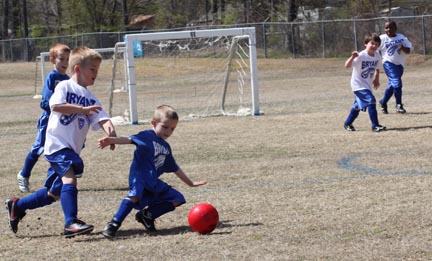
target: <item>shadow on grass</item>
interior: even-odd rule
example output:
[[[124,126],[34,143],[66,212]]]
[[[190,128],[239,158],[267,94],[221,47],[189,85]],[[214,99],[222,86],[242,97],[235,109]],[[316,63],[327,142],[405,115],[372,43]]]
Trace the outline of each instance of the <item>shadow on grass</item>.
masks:
[[[432,128],[432,125],[428,125],[430,126],[420,126],[410,127],[394,128],[387,128],[386,131],[407,131],[412,130],[425,129]]]
[[[127,240],[134,237],[143,236],[149,236],[151,237],[176,235],[190,233],[197,233],[191,230],[190,226],[181,226],[177,227],[163,229],[159,229],[155,232],[150,232],[143,229],[137,229],[119,230],[114,240]],[[231,231],[223,231],[219,232],[218,229],[226,228],[241,227],[252,227],[261,226],[264,224],[259,222],[255,223],[239,224],[230,224],[233,220],[229,220],[225,221],[220,221],[218,225],[214,231],[208,234],[200,234],[200,236],[209,236],[216,235],[231,234]],[[77,237],[79,242],[94,241],[99,241],[108,240],[102,235],[102,231],[90,234],[91,237]],[[93,236],[99,236],[96,238]]]

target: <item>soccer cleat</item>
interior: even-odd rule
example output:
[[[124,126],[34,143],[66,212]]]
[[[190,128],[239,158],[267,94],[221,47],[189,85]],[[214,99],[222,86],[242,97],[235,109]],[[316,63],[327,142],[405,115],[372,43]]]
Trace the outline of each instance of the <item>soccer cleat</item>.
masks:
[[[72,223],[64,227],[64,234],[65,238],[71,238],[77,235],[89,234],[90,233],[93,231],[94,227],[93,225],[89,225],[82,221],[77,219],[74,219],[76,220]]]
[[[10,198],[12,199],[7,199],[5,203],[6,207],[6,209],[8,212],[8,217],[9,225],[13,233],[17,233],[18,229],[18,224],[21,219],[26,215],[26,213],[21,211],[17,208],[16,203],[19,199],[17,198]]]
[[[377,125],[376,127],[372,128],[372,131],[376,132],[380,132],[386,130],[386,127],[381,125]]]
[[[381,110],[384,114],[388,114],[387,104],[382,104],[380,101]]]
[[[356,131],[355,127],[351,124],[349,125],[344,125],[345,130],[350,131]]]
[[[154,232],[156,231],[154,219],[152,218],[150,213],[149,212],[147,207],[142,210],[137,212],[135,216],[135,218],[139,223],[143,224],[145,228],[149,231]]]
[[[17,175],[17,180],[20,191],[24,193],[29,193],[29,178],[23,177],[21,174],[21,170]]]
[[[111,221],[107,223],[102,234],[107,238],[111,240],[113,240],[116,234],[116,233],[120,227],[121,224],[113,220],[111,220]]]
[[[401,114],[407,113],[406,112],[406,111],[403,106],[403,104],[397,104],[396,107],[396,112],[397,112]]]

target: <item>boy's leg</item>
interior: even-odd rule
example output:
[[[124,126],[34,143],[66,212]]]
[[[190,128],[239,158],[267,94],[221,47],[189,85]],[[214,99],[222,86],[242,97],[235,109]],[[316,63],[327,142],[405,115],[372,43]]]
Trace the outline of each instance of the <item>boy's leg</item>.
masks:
[[[16,198],[8,199],[6,202],[6,208],[8,212],[9,225],[13,232],[16,233],[18,229],[18,224],[21,219],[26,215],[25,211],[28,209],[33,209],[42,207],[48,205],[52,204],[55,200],[48,195],[48,188],[43,188],[31,194],[26,197],[20,199]]]
[[[357,109],[353,106],[347,118],[344,123],[344,128],[347,130],[351,131],[355,131],[355,129],[353,125],[352,125],[356,118],[358,117],[360,110]]]
[[[154,205],[150,205],[146,207],[140,211],[137,212],[135,217],[138,222],[143,224],[146,229],[153,232],[157,230],[156,229],[154,223],[155,219],[165,214],[174,210],[175,210],[175,207],[172,202],[164,202]]]
[[[34,143],[31,148],[25,159],[23,167],[17,176],[17,180],[19,187],[20,191],[27,193],[29,192],[29,179],[31,172],[33,168],[44,151],[44,147],[46,131],[49,116],[48,116],[43,113],[38,122],[38,131]]]
[[[70,149],[64,149],[44,157],[51,163],[51,171],[55,173],[57,177],[61,177],[61,179],[56,179],[51,188],[51,192],[55,195],[59,194],[62,208],[65,220],[64,235],[67,238],[73,237],[77,235],[86,234],[90,233],[94,229],[93,225],[89,225],[77,218],[78,208],[78,196],[77,181],[75,173],[83,173],[84,169],[84,163],[77,153]]]
[[[148,206],[141,210],[142,211],[137,212],[135,217],[138,222],[142,223],[147,230],[152,231],[156,231],[154,224],[155,219],[167,213],[175,210],[175,206],[179,206],[185,203],[186,201],[184,197],[180,192],[176,190],[171,187],[166,191],[158,195],[158,199],[151,202],[149,202]],[[174,201],[176,203],[174,206]]]
[[[374,128],[379,125],[377,112],[375,103],[368,106],[368,112],[370,120],[372,125],[372,129],[376,129]]]
[[[88,234],[94,229],[94,225],[89,225],[82,221],[77,218],[78,210],[78,191],[74,171],[71,167],[67,172],[62,178],[63,184],[61,191],[60,196],[61,205],[63,210],[65,220],[64,235],[67,238],[73,237],[77,235]]]
[[[127,216],[132,210],[135,207],[136,203],[134,203],[129,197],[123,199],[119,207],[119,208],[111,221],[107,223],[107,224],[104,229],[103,234],[106,238],[110,239],[114,238],[116,233],[120,227],[122,223]]]
[[[403,114],[407,112],[403,106],[402,99],[402,87],[397,87],[399,88],[395,88],[394,91],[396,102],[396,112]]]
[[[378,116],[376,108],[376,104],[372,104],[368,106],[368,112],[369,116],[372,126],[372,131],[379,132],[386,129],[386,127],[380,125],[378,120]]]
[[[381,106],[381,109],[384,114],[388,114],[387,105],[388,102],[391,97],[392,97],[393,93],[393,87],[390,85],[388,85],[384,93],[383,97],[379,102]]]

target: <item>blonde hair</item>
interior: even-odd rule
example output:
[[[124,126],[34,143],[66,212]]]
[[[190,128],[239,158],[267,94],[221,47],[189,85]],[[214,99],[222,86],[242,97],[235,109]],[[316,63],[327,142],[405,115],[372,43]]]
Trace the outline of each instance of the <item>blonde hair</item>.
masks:
[[[69,53],[71,52],[70,48],[66,45],[58,43],[55,44],[51,46],[49,51],[50,55],[49,57],[49,61],[54,64],[57,57],[59,53],[63,53],[67,52]]]
[[[153,120],[157,121],[161,121],[164,118],[172,120],[177,120],[177,122],[179,118],[177,113],[174,108],[168,105],[159,105],[154,112],[153,119]]]
[[[69,60],[69,66],[71,69],[72,73],[74,73],[74,68],[76,65],[81,66],[91,61],[102,61],[102,56],[96,51],[85,46],[80,46],[74,49],[73,49],[70,55]]]

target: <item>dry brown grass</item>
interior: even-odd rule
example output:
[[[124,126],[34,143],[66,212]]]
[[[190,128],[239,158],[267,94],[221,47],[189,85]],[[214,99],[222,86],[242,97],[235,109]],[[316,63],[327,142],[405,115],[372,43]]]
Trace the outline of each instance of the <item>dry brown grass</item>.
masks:
[[[344,59],[259,60],[259,71],[261,108],[265,115],[257,117],[217,117],[181,122],[170,141],[178,162],[193,180],[209,180],[207,187],[189,188],[170,174],[164,174],[164,179],[184,193],[189,203],[160,218],[157,224],[159,231],[155,234],[146,233],[131,214],[125,221],[115,241],[108,241],[101,234],[104,224],[112,217],[126,192],[128,170],[134,146],[119,146],[114,152],[97,150],[96,142],[102,132],[91,132],[82,155],[86,164],[85,176],[79,182],[79,216],[96,227],[93,234],[68,240],[61,237],[63,217],[60,205],[56,203],[47,207],[30,211],[20,224],[16,236],[9,230],[5,211],[0,222],[0,260],[41,260],[45,259],[74,260],[225,260],[432,260],[432,167],[430,161],[432,157],[432,118],[430,60],[416,60],[409,63],[404,78],[404,102],[408,113],[404,115],[379,113],[380,122],[388,127],[388,132],[371,133],[367,113],[362,113],[355,123],[358,132],[347,133],[342,126],[353,100],[349,85],[350,71],[343,68]],[[0,98],[2,113],[0,120],[0,179],[0,199],[23,195],[18,192],[16,176],[35,136],[35,124],[40,112],[38,101],[32,99],[34,64],[0,64]],[[220,212],[220,224],[211,235],[201,235],[191,232],[187,223],[187,212],[197,202],[211,202]],[[41,158],[34,171],[31,181],[32,189],[39,189],[44,179],[47,163]],[[149,124],[117,126],[119,135],[130,135],[150,126]],[[387,81],[382,73],[382,88],[375,93],[380,98]]]

